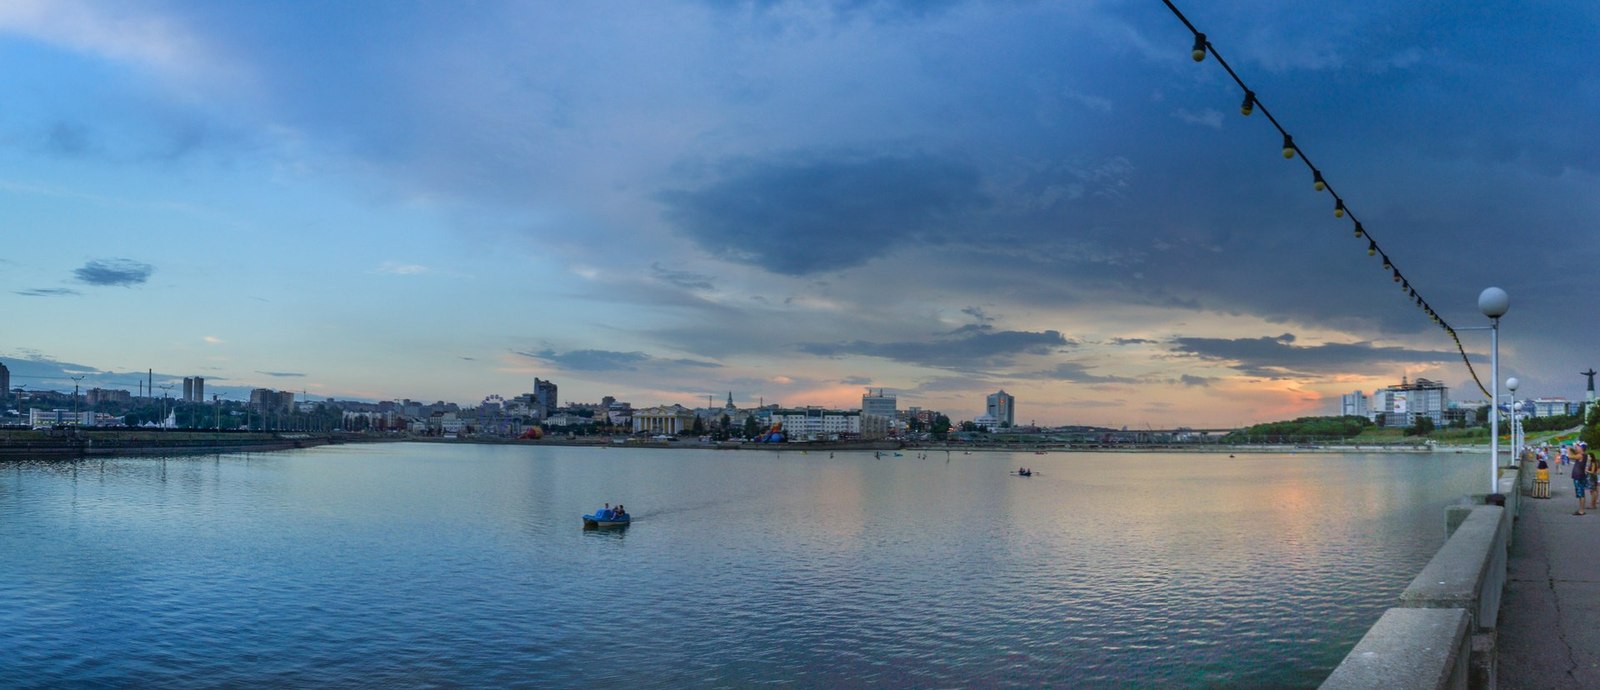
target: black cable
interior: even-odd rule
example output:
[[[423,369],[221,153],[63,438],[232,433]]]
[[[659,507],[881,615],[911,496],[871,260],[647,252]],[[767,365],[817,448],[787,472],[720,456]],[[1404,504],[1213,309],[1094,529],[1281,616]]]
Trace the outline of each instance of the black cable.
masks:
[[[1311,172],[1315,181],[1320,182],[1335,202],[1336,216],[1340,214],[1348,215],[1356,230],[1356,237],[1369,240],[1369,252],[1382,256],[1386,268],[1392,271],[1394,281],[1401,284],[1421,309],[1451,337],[1474,381],[1486,397],[1493,397],[1479,377],[1461,343],[1457,333],[1429,304],[1399,270],[1377,241],[1360,221],[1354,211],[1339,194],[1286,129],[1273,115],[1254,90],[1250,89],[1209,40],[1170,0],[1162,1],[1195,37],[1195,60],[1202,60],[1205,53],[1210,53],[1245,94],[1244,115],[1259,109],[1263,115],[1284,138],[1284,150],[1286,158],[1297,155]]]

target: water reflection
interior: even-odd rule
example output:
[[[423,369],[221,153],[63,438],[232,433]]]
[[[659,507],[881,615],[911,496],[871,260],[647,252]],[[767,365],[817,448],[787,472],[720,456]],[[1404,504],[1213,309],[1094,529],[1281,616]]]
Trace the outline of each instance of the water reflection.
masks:
[[[656,451],[409,444],[335,447],[252,455],[6,461],[0,482],[0,599],[23,604],[0,608],[0,657],[19,663],[23,685],[158,683],[167,687],[276,684],[578,687],[604,681],[649,686],[745,686],[768,682],[815,686],[1105,686],[1315,686],[1443,540],[1441,506],[1470,489],[1473,461],[1447,456],[1225,456],[1131,454],[971,455],[883,458],[867,453]],[[604,501],[626,503],[638,522],[626,529],[582,530],[579,517]],[[585,643],[594,631],[623,626],[630,634],[606,650]],[[1025,480],[1009,474],[1026,463],[1041,473]]]

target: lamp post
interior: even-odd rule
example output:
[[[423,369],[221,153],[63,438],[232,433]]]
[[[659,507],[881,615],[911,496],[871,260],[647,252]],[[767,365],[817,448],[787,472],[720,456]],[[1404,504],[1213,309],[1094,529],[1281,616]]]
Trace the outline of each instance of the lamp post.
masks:
[[[1500,382],[1498,371],[1498,331],[1499,319],[1509,310],[1509,296],[1503,289],[1491,287],[1481,291],[1478,301],[1479,310],[1491,320],[1491,381],[1495,384],[1491,394],[1491,432],[1490,481],[1488,493],[1492,495],[1498,493],[1498,439],[1499,417],[1498,397]]]
[[[1517,401],[1515,395],[1520,383],[1516,377],[1506,378],[1506,386],[1511,395],[1510,409],[1511,413],[1511,427],[1510,434],[1513,458],[1520,462],[1520,454],[1522,446],[1519,431],[1520,416],[1518,412]]]

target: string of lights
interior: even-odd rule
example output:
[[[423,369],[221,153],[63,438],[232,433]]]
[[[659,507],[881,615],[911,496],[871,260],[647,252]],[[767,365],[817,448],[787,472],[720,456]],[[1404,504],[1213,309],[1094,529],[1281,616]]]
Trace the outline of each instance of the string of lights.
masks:
[[[1305,152],[1253,91],[1226,61],[1216,48],[1170,0],[1162,1],[1193,34],[1192,59],[1197,62],[1204,61],[1209,52],[1245,94],[1239,111],[1245,117],[1258,110],[1283,137],[1282,156],[1287,159],[1298,157],[1312,174],[1312,186],[1315,191],[1328,193],[1333,201],[1333,215],[1337,218],[1348,217],[1353,224],[1353,235],[1358,240],[1365,239],[1367,243],[1367,255],[1381,257],[1383,268],[1423,313],[1450,336],[1472,378],[1486,397],[1492,397],[1475,370],[1456,331],[1427,301],[1399,269],[1351,208]]]

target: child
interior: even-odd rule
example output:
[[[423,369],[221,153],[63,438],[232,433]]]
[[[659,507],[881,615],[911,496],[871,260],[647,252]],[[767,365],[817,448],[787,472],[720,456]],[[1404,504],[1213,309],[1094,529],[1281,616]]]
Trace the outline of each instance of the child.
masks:
[[[1549,478],[1550,474],[1547,461],[1541,457],[1538,462],[1533,488],[1532,498],[1549,499]]]

